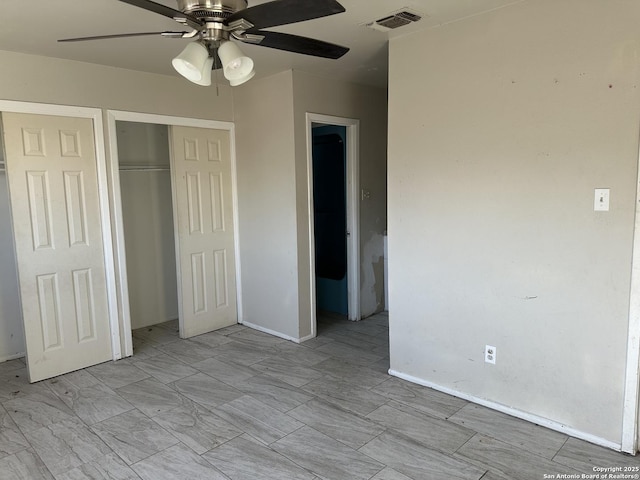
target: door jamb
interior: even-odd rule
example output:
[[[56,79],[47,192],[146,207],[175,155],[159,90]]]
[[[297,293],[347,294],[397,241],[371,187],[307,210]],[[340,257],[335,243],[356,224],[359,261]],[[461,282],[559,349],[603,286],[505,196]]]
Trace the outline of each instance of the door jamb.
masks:
[[[316,124],[346,126],[347,198],[347,273],[348,295],[348,319],[355,321],[360,320],[360,253],[359,194],[359,120],[355,119],[306,112],[307,145],[307,179],[309,228],[310,300],[311,336],[299,340],[303,341],[316,336],[317,332],[316,312],[315,253],[313,190],[313,148],[312,127]]]
[[[229,131],[230,141],[231,173],[234,228],[235,266],[236,272],[237,312],[239,320],[243,318],[242,305],[241,272],[239,241],[239,232],[235,130],[234,124],[229,122],[141,113],[127,111],[107,110],[107,125],[109,144],[109,154],[108,158],[110,187],[109,195],[112,207],[114,231],[114,249],[116,269],[116,278],[118,297],[119,302],[118,319],[121,329],[121,340],[124,346],[122,356],[127,357],[133,354],[128,288],[126,273],[126,259],[123,222],[117,143],[116,121],[123,121],[203,128]],[[178,294],[179,310],[181,312],[181,293]],[[178,288],[180,291],[180,281],[178,277]]]
[[[621,451],[635,455],[638,449],[640,386],[640,203],[640,175],[636,182],[635,220],[632,253],[632,263],[627,346],[627,355],[624,394]],[[638,164],[640,173],[640,150],[638,156]]]
[[[101,109],[83,107],[47,104],[5,100],[0,100],[0,112],[58,116],[63,117],[87,118],[92,120],[93,127],[99,204],[101,219],[103,250],[108,310],[113,360],[121,357],[121,348],[118,318],[118,308],[116,282],[114,266],[113,250],[109,203],[108,185],[105,154],[105,142],[102,113]]]

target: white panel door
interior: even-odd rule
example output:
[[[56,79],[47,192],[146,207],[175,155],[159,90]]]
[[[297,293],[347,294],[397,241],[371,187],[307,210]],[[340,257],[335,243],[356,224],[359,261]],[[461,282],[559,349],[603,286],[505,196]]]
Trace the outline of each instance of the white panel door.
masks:
[[[176,230],[180,294],[180,333],[184,339],[237,323],[234,234],[229,131],[176,126],[171,126],[171,137],[175,190]]]
[[[28,369],[31,383],[112,359],[106,279],[92,119],[9,113],[2,113],[6,163],[9,185],[26,343]]]

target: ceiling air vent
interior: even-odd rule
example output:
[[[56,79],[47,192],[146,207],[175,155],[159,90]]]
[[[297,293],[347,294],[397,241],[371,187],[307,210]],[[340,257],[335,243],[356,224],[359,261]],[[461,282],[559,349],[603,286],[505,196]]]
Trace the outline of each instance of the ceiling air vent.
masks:
[[[381,31],[387,31],[401,27],[421,20],[422,16],[416,13],[411,12],[406,9],[404,9],[391,14],[385,17],[372,22],[367,23],[366,26]]]

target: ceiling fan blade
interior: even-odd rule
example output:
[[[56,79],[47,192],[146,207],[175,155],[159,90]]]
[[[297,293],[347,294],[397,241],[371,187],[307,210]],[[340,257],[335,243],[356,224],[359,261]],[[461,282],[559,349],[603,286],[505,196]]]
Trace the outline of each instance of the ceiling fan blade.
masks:
[[[233,14],[225,20],[224,24],[229,25],[238,20],[243,19],[253,24],[252,28],[259,29],[294,23],[319,18],[344,12],[345,10],[343,6],[335,0],[275,0],[270,2],[257,5],[240,11]]]
[[[249,43],[276,49],[319,57],[334,59],[338,59],[347,53],[350,49],[345,47],[315,39],[278,32],[258,30],[251,30],[248,34],[264,37],[260,42],[251,39],[245,43]]]
[[[56,41],[61,42],[74,42],[92,40],[110,39],[117,38],[135,37],[142,36],[160,35],[165,37],[176,38],[182,38],[190,32],[172,32],[166,31],[164,32],[144,32],[134,33],[116,34],[95,36],[60,39]]]
[[[148,0],[118,0],[124,3],[144,9],[173,19],[179,22],[187,25],[194,29],[200,30],[203,25],[197,17],[187,14],[155,2]]]

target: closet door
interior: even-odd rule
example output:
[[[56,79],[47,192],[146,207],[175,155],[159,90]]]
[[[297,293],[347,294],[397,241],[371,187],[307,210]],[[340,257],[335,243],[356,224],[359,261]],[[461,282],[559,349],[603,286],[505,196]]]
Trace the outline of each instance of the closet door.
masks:
[[[111,349],[106,280],[92,120],[88,119],[9,113],[3,113],[2,117],[12,214],[30,381],[33,382],[110,360]]]
[[[180,295],[179,309],[181,337],[187,338],[237,323],[234,234],[233,221],[229,131],[172,126],[171,131],[176,219],[176,230]]]

